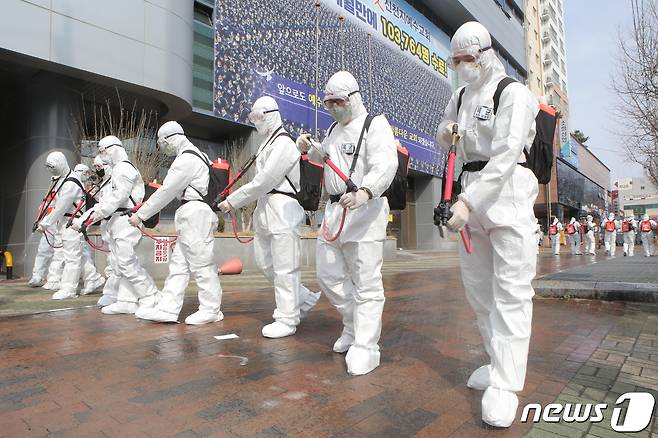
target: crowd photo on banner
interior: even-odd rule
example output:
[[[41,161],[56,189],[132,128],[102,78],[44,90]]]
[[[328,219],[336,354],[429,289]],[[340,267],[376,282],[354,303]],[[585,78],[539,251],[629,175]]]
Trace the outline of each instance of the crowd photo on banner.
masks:
[[[369,8],[351,11],[349,1],[311,2],[300,0],[230,0],[217,2],[214,110],[218,116],[253,127],[257,141],[252,154],[235,166],[193,141],[177,120],[161,120],[149,153],[163,157],[165,166],[156,178],[139,162],[129,140],[112,131],[91,140],[88,154],[74,164],[60,151],[52,150],[42,164],[52,180],[37,211],[33,230],[40,238],[29,286],[48,290],[56,300],[97,293],[99,312],[105,315],[130,315],[151,323],[231,324],[231,308],[224,305],[221,278],[241,263],[237,259],[218,267],[215,250],[218,227],[230,224],[237,240],[253,247],[254,261],[274,293],[272,316],[259,330],[268,340],[296,335],[320,299],[330,302],[342,323],[326,350],[343,356],[345,372],[357,377],[375,371],[391,351],[380,349],[383,312],[387,304],[382,269],[390,214],[406,208],[409,171],[419,171],[441,178],[441,198],[434,199],[433,231],[457,243],[461,280],[486,352],[486,360],[462,384],[481,392],[480,417],[491,426],[508,427],[514,422],[526,377],[533,313],[533,285],[540,246],[552,257],[629,256],[655,256],[656,217],[625,211],[582,211],[566,217],[536,218],[534,207],[541,185],[551,181],[556,111],[530,90],[495,50],[488,29],[474,20],[462,24],[451,38],[433,35],[434,29],[419,17],[408,31]],[[309,224],[315,217],[314,268],[319,290],[312,290],[302,283],[302,226]],[[158,286],[137,248],[145,238],[163,246],[168,265],[163,287]],[[181,315],[190,279],[198,292],[198,307],[193,313]],[[162,237],[153,231],[168,208],[173,210],[173,234]],[[239,236],[238,223],[250,205],[252,237]],[[390,49],[399,30],[414,43]],[[106,268],[99,273],[95,262],[102,259]],[[276,17],[298,16],[292,23]]]

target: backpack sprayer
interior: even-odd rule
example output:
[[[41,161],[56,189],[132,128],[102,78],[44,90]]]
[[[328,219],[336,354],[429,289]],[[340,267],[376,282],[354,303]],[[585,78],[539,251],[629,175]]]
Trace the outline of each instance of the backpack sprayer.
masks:
[[[449,220],[452,216],[450,209],[452,205],[452,197],[454,174],[456,151],[456,145],[459,139],[458,130],[458,126],[455,122],[452,127],[451,142],[446,165],[444,168],[443,179],[444,184],[441,202],[434,210],[434,224],[439,227],[439,231],[442,238],[445,237],[444,227],[446,227]],[[473,247],[470,230],[467,224],[463,229],[459,231],[465,249],[468,254],[472,254]]]

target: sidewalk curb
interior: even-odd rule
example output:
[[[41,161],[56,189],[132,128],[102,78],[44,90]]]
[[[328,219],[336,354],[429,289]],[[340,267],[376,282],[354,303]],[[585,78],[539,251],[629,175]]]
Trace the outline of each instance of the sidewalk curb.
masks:
[[[545,297],[580,298],[589,299],[596,299],[614,301],[623,301],[653,303],[658,303],[658,284],[654,283],[603,282],[585,281],[545,280],[538,279],[533,282],[533,287],[538,295]]]

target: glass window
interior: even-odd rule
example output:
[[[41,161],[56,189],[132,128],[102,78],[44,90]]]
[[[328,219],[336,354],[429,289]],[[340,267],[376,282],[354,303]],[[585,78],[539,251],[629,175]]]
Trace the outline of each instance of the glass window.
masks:
[[[194,20],[201,23],[205,25],[211,26],[213,25],[212,18],[212,8],[211,8],[198,2],[195,2],[194,7]]]

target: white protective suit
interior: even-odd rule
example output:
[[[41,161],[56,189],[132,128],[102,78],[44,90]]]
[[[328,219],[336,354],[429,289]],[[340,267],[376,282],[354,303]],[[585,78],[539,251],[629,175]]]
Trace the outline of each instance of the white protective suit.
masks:
[[[305,218],[303,209],[295,197],[295,192],[300,190],[299,158],[300,154],[293,140],[285,134],[277,103],[273,98],[267,96],[257,99],[253,106],[252,117],[259,134],[264,136],[264,142],[258,147],[255,178],[228,196],[227,201],[235,210],[256,200],[257,204],[253,216],[255,261],[274,288],[276,307],[273,314],[275,322],[264,327],[262,333],[264,337],[277,338],[294,334],[300,321],[300,309],[305,305],[308,311],[319,300],[319,293],[313,293],[301,284],[301,242],[299,234],[299,228]]]
[[[610,213],[607,219],[603,221],[601,225],[604,231],[604,242],[606,254],[609,254],[610,256],[614,256],[616,251],[616,240],[617,228],[619,228],[619,224],[615,220],[614,214]],[[608,223],[612,223],[612,225],[608,225]],[[613,228],[610,230],[607,228]],[[614,225],[614,228],[611,226]]]
[[[644,214],[643,218],[638,227],[641,234],[641,239],[645,254],[646,258],[654,255],[654,234],[653,230],[656,230],[657,225],[655,221],[649,218],[648,214]]]
[[[336,352],[347,352],[346,361],[348,372],[355,375],[367,374],[380,364],[379,340],[382,324],[382,315],[385,299],[381,271],[389,210],[388,201],[382,194],[390,186],[397,169],[397,155],[395,141],[391,128],[385,116],[381,115],[373,119],[368,132],[364,136],[355,170],[351,177],[356,186],[368,189],[372,194],[372,199],[361,190],[359,196],[368,200],[360,207],[347,210],[344,226],[337,240],[328,243],[322,236],[318,237],[316,252],[317,277],[322,290],[342,315],[344,330],[332,349]],[[333,117],[340,121],[319,146],[323,153],[328,153],[333,162],[347,175],[351,166],[355,149],[367,115],[356,80],[350,73],[342,71],[335,74],[330,78],[325,88],[325,99],[350,99],[342,113],[336,112]],[[324,213],[323,227],[327,228],[329,235],[334,236],[338,230],[344,208],[336,201],[327,203]],[[324,186],[329,195],[343,195],[346,191],[346,184],[326,165],[324,175]]]
[[[41,236],[34,261],[34,264],[31,277],[28,283],[29,287],[39,287],[45,285],[49,266],[54,254],[54,248],[51,247],[46,238],[45,234]]]
[[[567,230],[567,238],[570,248],[572,255],[582,255],[580,248],[581,243],[581,239],[580,235],[581,231],[581,225],[573,216],[570,220],[569,225],[566,227],[568,231],[570,225],[573,226],[575,230],[574,234],[569,234]]]
[[[40,239],[35,258],[31,277],[28,283],[29,287],[37,287],[44,286],[48,275],[49,267],[54,255],[55,250],[51,245],[55,239],[51,239],[51,244],[48,243],[48,239],[44,233]],[[48,205],[48,209],[55,208],[54,198]],[[59,285],[59,276],[53,278]],[[53,176],[52,179],[54,182],[57,178]],[[60,256],[59,263],[61,264],[62,259]],[[47,198],[51,195],[47,194]],[[58,286],[55,290],[59,288]]]
[[[113,304],[117,301],[119,287],[121,283],[119,273],[114,271],[113,266],[116,266],[116,260],[111,250],[107,255],[105,272],[106,280],[103,290],[102,295],[97,304],[100,308]],[[111,180],[112,168],[110,165],[104,163],[98,154],[94,159],[94,167],[97,173],[102,172],[99,176],[98,187],[95,197],[97,202],[111,194],[112,190]],[[108,220],[101,220],[100,229],[101,237],[106,247],[109,248],[111,237],[108,225]],[[133,287],[128,285],[129,290]]]
[[[560,255],[560,237],[563,230],[563,226],[561,222],[555,216],[551,224],[551,225],[556,226],[557,234],[550,236],[551,244],[552,250],[554,255]],[[549,234],[550,235],[550,230]]]
[[[167,155],[176,156],[161,186],[143,205],[136,214],[142,220],[150,218],[177,197],[182,197],[183,204],[176,210],[174,219],[177,239],[169,264],[169,272],[157,307],[150,312],[136,314],[138,318],[161,322],[176,322],[183,305],[185,290],[192,274],[198,286],[199,310],[186,318],[185,323],[195,325],[221,321],[224,317],[220,310],[222,291],[214,258],[214,233],[218,225],[218,218],[207,203],[202,200],[202,195],[207,195],[209,180],[209,170],[208,166],[212,161],[187,139],[181,126],[175,122],[167,122],[158,130],[158,143]],[[184,153],[184,151],[193,151],[203,157],[205,161],[191,153]]]
[[[633,216],[627,218],[623,221],[628,223],[629,231],[623,233],[623,244],[624,256],[634,256],[635,238],[636,236],[637,222]]]
[[[596,247],[595,234],[597,227],[593,220],[593,216],[589,215],[588,214],[586,223],[585,246],[585,253],[589,255],[596,255],[595,251]]]
[[[458,123],[460,138],[457,148],[458,157],[464,162],[487,161],[486,166],[480,172],[465,172],[462,181],[463,190],[459,197],[471,212],[468,218],[474,250],[469,256],[460,244],[461,271],[467,299],[475,311],[479,328],[491,363],[476,370],[468,381],[469,387],[486,390],[482,399],[482,418],[487,424],[506,428],[513,422],[518,404],[515,392],[521,391],[524,385],[531,328],[534,291],[531,284],[536,272],[536,252],[534,203],[538,192],[538,182],[532,171],[518,164],[525,161],[523,150],[531,146],[535,135],[535,118],[539,110],[537,100],[522,83],[511,83],[501,94],[497,114],[493,115],[493,97],[499,81],[506,77],[504,68],[491,48],[491,38],[485,27],[476,22],[467,22],[457,30],[451,41],[451,58],[461,79],[468,82],[462,100],[461,108],[457,114],[458,89],[448,104],[437,134],[439,143],[446,148],[450,145],[449,134],[453,123]],[[464,62],[464,55],[470,55],[474,62]]]
[[[46,161],[46,167],[52,172],[53,176],[61,177],[56,186],[56,205],[53,211],[40,221],[39,228],[49,234],[49,238],[54,237],[58,227],[61,233],[61,240],[64,262],[64,267],[61,278],[59,290],[53,294],[52,299],[63,299],[75,297],[77,293],[77,289],[82,268],[81,237],[79,233],[71,228],[67,228],[66,224],[76,205],[83,197],[82,183],[76,173],[72,172],[63,153],[56,151],[49,154]],[[55,241],[53,246],[59,246],[59,242]]]
[[[141,239],[139,230],[129,225],[128,216],[120,214],[141,202],[144,195],[144,186],[140,172],[128,161],[128,156],[119,139],[113,136],[108,136],[100,140],[98,145],[101,158],[112,166],[111,190],[102,196],[98,202],[83,219],[93,216],[93,222],[107,217],[106,231],[111,255],[112,271],[120,277],[116,302],[102,308],[103,314],[133,314],[139,309],[151,309],[156,303],[157,288],[152,278],[140,263],[135,249]]]

